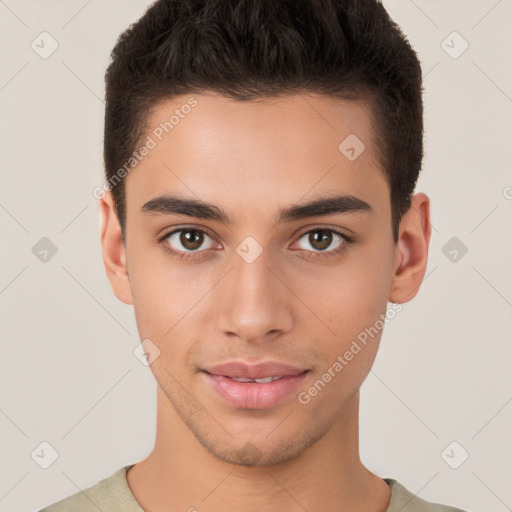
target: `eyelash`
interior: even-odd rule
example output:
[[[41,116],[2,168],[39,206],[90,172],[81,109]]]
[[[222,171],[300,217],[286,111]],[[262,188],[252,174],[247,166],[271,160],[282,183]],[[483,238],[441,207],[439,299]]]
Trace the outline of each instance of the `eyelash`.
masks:
[[[313,258],[319,257],[328,258],[338,256],[347,250],[350,244],[354,243],[354,239],[341,232],[331,228],[317,227],[318,228],[311,229],[302,233],[296,240],[300,240],[305,235],[319,231],[327,231],[335,234],[341,237],[345,241],[337,249],[329,251],[308,251]],[[175,229],[165,234],[158,239],[158,242],[162,244],[164,251],[181,260],[189,260],[201,257],[196,255],[206,252],[206,250],[197,251],[195,252],[183,252],[172,249],[166,241],[173,234],[189,230],[211,236],[203,230],[186,226]]]

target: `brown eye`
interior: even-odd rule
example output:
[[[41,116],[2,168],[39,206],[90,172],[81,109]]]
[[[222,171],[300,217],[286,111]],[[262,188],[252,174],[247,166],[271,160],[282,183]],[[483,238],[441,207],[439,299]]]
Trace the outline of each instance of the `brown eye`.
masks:
[[[204,244],[207,239],[213,240],[203,231],[201,230],[190,228],[182,228],[172,232],[164,237],[163,240],[175,251],[179,253],[182,252],[204,252],[199,250]],[[211,242],[209,247],[205,248],[211,248],[212,244]]]
[[[180,235],[179,240],[185,249],[190,250],[196,250],[202,245],[203,241],[203,233],[199,231],[195,230],[182,230]]]
[[[331,229],[316,229],[303,234],[299,239],[299,242],[303,239],[307,241],[306,245],[310,245],[305,247],[299,243],[301,249],[305,249],[314,252],[320,252],[331,253],[336,252],[339,247],[344,245],[349,242],[349,238]]]
[[[323,250],[327,249],[332,242],[333,236],[331,232],[324,230],[320,230],[322,231],[317,231],[309,233],[308,241],[314,248],[319,250]]]

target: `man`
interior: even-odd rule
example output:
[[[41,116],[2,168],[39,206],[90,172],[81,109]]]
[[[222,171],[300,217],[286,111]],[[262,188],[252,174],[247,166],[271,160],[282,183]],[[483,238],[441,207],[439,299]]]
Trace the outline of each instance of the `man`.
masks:
[[[416,295],[425,273],[431,229],[428,196],[413,193],[424,154],[420,63],[402,32],[376,0],[182,0],[159,0],[117,40],[106,76],[105,163],[107,183],[100,197],[102,251],[106,270],[116,298],[134,307],[139,334],[157,386],[157,431],[154,449],[143,461],[123,467],[97,484],[48,507],[44,511],[260,511],[456,511],[460,509],[425,502],[392,478],[380,478],[361,464],[358,442],[359,390],[375,359],[384,324],[391,313]]]

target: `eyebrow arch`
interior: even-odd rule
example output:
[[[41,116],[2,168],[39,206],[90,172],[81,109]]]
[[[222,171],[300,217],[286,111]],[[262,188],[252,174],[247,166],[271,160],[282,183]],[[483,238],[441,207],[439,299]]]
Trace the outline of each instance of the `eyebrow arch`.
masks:
[[[144,214],[151,215],[162,215],[177,214],[219,222],[228,225],[232,225],[233,221],[227,213],[217,206],[197,199],[191,199],[169,194],[165,194],[154,198],[145,203],[141,209]],[[370,204],[352,195],[338,195],[320,198],[307,203],[289,206],[279,211],[278,223],[289,222],[323,215],[342,214],[361,212],[375,213]]]

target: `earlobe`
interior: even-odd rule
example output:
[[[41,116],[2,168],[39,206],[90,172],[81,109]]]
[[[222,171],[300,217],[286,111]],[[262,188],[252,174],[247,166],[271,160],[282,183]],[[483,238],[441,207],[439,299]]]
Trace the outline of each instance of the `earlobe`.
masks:
[[[114,201],[111,192],[107,191],[104,197],[99,199],[100,233],[103,260],[106,272],[114,293],[117,298],[123,303],[131,305],[133,304],[130,281],[127,265],[126,249],[123,242],[120,224],[115,209]]]
[[[418,193],[412,199],[410,209],[403,215],[400,225],[399,237],[396,247],[395,263],[390,291],[389,302],[404,303],[415,297],[418,292],[426,270],[428,259],[428,251],[431,233],[430,214],[430,202],[425,193]]]

